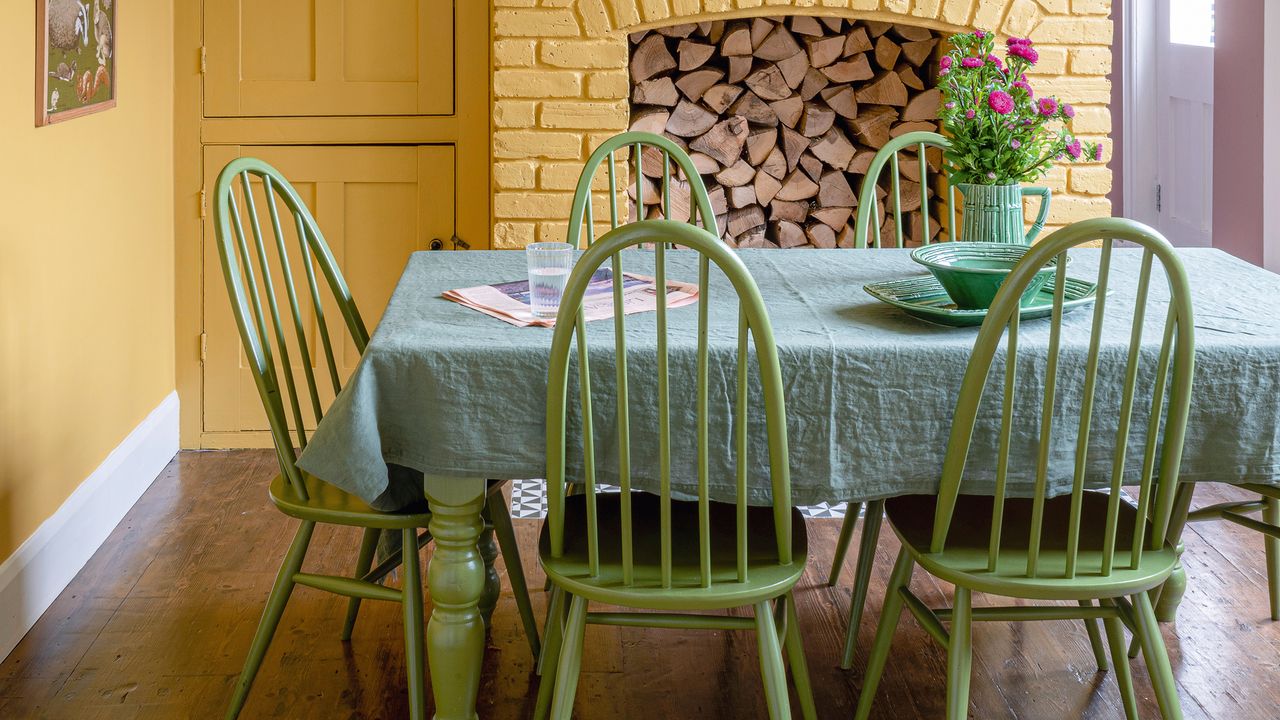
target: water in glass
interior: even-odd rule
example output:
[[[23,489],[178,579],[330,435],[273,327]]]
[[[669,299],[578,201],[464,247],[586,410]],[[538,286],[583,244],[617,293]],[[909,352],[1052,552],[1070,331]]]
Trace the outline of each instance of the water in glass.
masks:
[[[553,317],[557,314],[560,302],[573,262],[573,247],[567,243],[547,242],[529,245],[526,250],[528,264],[530,308],[535,317]]]

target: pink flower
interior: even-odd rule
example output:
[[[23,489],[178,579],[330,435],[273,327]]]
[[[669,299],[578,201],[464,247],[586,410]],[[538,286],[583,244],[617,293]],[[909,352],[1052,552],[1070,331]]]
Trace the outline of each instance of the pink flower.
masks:
[[[940,71],[939,75],[941,76],[945,76],[949,74],[950,74],[951,70],[949,69],[944,69]]]
[[[1034,65],[1039,59],[1038,53],[1030,44],[1010,46],[1008,50],[1009,55],[1019,57],[1024,59],[1029,63]]]
[[[1014,108],[1014,102],[1012,97],[1006,92],[999,90],[994,90],[988,97],[988,105],[994,111],[1002,115],[1010,113]]]
[[[971,69],[980,67],[984,64],[982,58],[972,57],[964,57],[961,63],[963,67]]]
[[[977,30],[973,33],[975,38],[981,39],[986,37],[986,33],[982,30]]]
[[[966,111],[965,116],[968,119],[974,119],[976,115],[975,110],[971,109]]]
[[[1015,139],[1010,141],[1011,148],[1016,149],[1020,148],[1022,144],[1019,140]]]
[[[1055,98],[1049,97],[1043,97],[1038,102],[1038,110],[1040,114],[1046,117],[1052,117],[1058,110],[1058,104]]]
[[[1029,46],[1033,44],[1030,38],[1025,38],[1011,37],[1007,39],[1007,45],[1011,47],[1019,45],[1024,45]]]
[[[1095,146],[1094,153],[1094,161],[1101,161],[1103,157],[1103,145],[1100,143]]]
[[[939,63],[940,68],[944,70],[951,68],[953,62],[953,58],[948,55],[943,57],[942,57]]]
[[[1082,154],[1082,145],[1078,139],[1074,139],[1065,148],[1067,153],[1074,159],[1079,159]]]
[[[945,108],[949,110],[955,108],[955,104],[956,103],[948,101],[950,102],[945,103]]]
[[[1023,81],[1017,81],[1012,84],[1012,87],[1020,89],[1027,94],[1028,99],[1034,99],[1034,93],[1030,85]]]
[[[1075,115],[1075,110],[1073,106],[1069,104],[1064,103],[1061,107],[1062,115],[1068,118],[1073,118]]]
[[[1002,70],[1003,70],[1003,63],[998,57],[993,54],[988,54],[986,57],[987,62],[992,65]]]
[[[993,180],[997,178],[996,172],[990,171],[987,174],[987,178]]]

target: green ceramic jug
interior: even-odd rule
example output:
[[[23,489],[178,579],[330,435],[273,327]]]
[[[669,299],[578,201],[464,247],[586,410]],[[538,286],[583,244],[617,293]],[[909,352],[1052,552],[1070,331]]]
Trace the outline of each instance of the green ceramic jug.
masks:
[[[962,233],[959,240],[973,242],[993,242],[1029,245],[1043,228],[1050,208],[1051,188],[1039,186],[1023,186],[1017,183],[989,185],[963,183],[956,185],[964,196]],[[1024,230],[1023,199],[1027,196],[1039,196],[1041,200],[1039,212],[1029,231]]]

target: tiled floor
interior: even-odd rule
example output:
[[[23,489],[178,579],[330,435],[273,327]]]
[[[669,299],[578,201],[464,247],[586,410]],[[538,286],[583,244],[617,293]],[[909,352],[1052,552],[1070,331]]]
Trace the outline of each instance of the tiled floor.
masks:
[[[512,515],[520,519],[540,519],[546,516],[546,505],[545,484],[542,479],[513,480],[512,487]],[[817,505],[799,508],[807,518],[844,518],[846,509],[846,503],[829,504],[821,503]],[[617,488],[609,486],[601,486],[602,492],[617,492]]]

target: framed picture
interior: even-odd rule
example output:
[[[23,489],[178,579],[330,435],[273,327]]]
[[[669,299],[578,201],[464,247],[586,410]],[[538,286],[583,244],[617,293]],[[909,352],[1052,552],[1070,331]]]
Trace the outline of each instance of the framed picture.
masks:
[[[116,80],[115,65],[116,45],[115,0],[36,0],[37,11],[36,48],[36,125],[41,126],[112,108],[116,103]]]

